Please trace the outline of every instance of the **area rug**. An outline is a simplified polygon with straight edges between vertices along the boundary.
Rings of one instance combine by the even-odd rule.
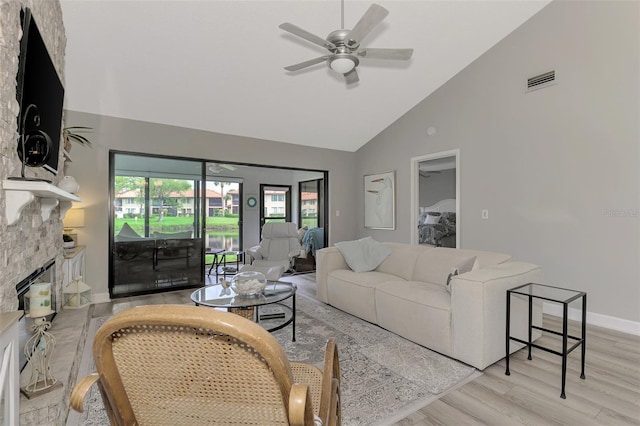
[[[480,372],[471,367],[422,347],[383,329],[315,300],[315,274],[287,276],[283,280],[295,283],[298,287],[296,302],[296,342],[291,342],[291,326],[273,333],[291,360],[306,362],[322,367],[325,341],[330,337],[336,337],[339,354],[341,373],[343,425],[348,426],[375,425],[391,425],[431,402],[448,391],[479,376]],[[85,400],[85,413],[79,414],[72,411],[69,416],[67,426],[109,425],[99,392],[94,386]],[[79,375],[80,378],[94,370],[91,354],[92,335],[108,317],[92,319]]]

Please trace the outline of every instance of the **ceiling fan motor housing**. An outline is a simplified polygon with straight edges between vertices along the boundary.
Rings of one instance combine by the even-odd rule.
[[[346,45],[345,41],[352,30],[345,29],[341,29],[332,32],[327,36],[326,40],[333,44],[335,48],[328,49],[335,54],[327,61],[327,65],[334,71],[344,74],[350,71],[354,68],[359,65],[359,59],[352,53],[358,48],[359,44],[350,47]]]

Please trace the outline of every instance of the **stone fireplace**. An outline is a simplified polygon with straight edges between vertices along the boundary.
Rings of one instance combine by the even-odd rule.
[[[0,184],[0,272],[0,312],[16,311],[19,307],[19,303],[16,285],[38,269],[48,264],[53,260],[52,291],[57,302],[56,310],[60,309],[63,258],[62,227],[59,207],[54,208],[46,220],[41,214],[42,200],[37,197],[25,207],[16,223],[9,226],[6,213],[7,193]],[[16,80],[21,36],[20,12],[23,7],[31,8],[59,75],[64,77],[64,52],[66,41],[59,1],[18,0],[0,3],[0,74],[2,81],[0,88],[0,183],[12,176],[19,176],[21,165],[17,152],[19,104],[16,99]],[[62,177],[62,172],[56,176],[41,168],[27,168],[27,176],[52,180],[54,185],[58,183]],[[62,151],[58,163],[63,164]]]

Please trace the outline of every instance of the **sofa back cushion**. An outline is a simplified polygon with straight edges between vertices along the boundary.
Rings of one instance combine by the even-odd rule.
[[[481,269],[486,266],[495,265],[509,261],[512,256],[505,254],[481,251],[438,247],[423,251],[416,260],[411,280],[418,281],[424,281],[441,285],[446,286],[447,278],[453,267],[457,267],[462,263],[475,256]]]
[[[383,263],[379,265],[376,269],[378,271],[397,276],[405,280],[411,280],[416,262],[419,255],[426,250],[432,250],[433,248],[414,245],[394,243],[383,243],[387,246],[391,248],[391,254],[387,257]]]

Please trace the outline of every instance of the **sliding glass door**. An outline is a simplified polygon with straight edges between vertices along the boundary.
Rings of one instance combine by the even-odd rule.
[[[298,188],[299,209],[300,227],[306,226],[309,229],[316,227],[321,228],[325,228],[324,197],[324,179],[317,179],[315,180],[300,182]]]
[[[202,253],[201,222],[202,163],[197,161],[124,154],[112,154],[112,219],[111,224],[110,297],[120,297],[203,285],[203,273],[204,269]]]
[[[242,251],[242,205],[240,201],[242,197],[242,180],[237,178],[226,178],[207,176],[205,196],[205,219],[206,225],[205,248],[209,250],[223,249],[227,251]]]
[[[109,290],[111,298],[197,287],[213,283],[218,278],[210,271],[215,252],[222,251],[242,253],[244,247],[251,247],[259,243],[262,226],[267,222],[292,222],[323,230],[328,226],[326,208],[327,172],[241,164],[217,163],[206,160],[119,152],[110,152],[110,185],[111,213],[109,223]],[[326,235],[320,239],[320,246],[326,243]],[[233,262],[234,256],[230,254],[225,260]]]

